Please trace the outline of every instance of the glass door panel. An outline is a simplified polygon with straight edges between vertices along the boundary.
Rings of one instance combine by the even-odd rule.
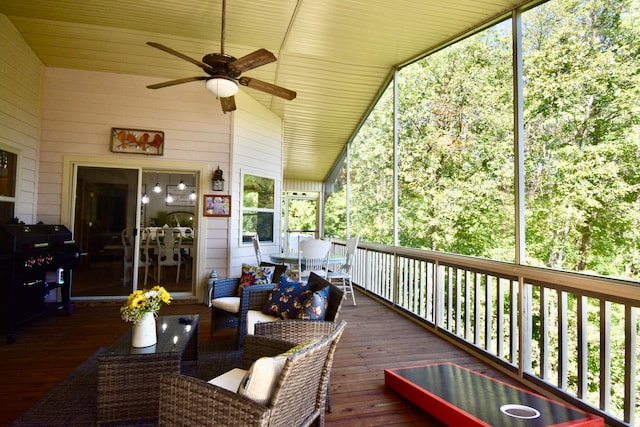
[[[133,242],[132,237],[136,219],[138,176],[138,170],[132,169],[89,167],[78,166],[76,181],[76,198],[74,232],[75,239],[87,255],[82,258],[81,263],[73,272],[73,286],[72,293],[74,297],[113,296],[129,295],[133,288]]]

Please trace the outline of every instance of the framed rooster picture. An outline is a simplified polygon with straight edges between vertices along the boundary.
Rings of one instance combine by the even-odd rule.
[[[112,128],[111,133],[111,152],[135,154],[156,155],[163,155],[164,145],[164,132],[160,131],[116,128]]]

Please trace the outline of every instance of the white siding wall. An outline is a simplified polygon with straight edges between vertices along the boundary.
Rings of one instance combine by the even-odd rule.
[[[285,179],[283,185],[283,191],[309,192],[316,192],[323,193],[323,182],[310,181]]]
[[[242,256],[248,261],[254,259],[252,248],[240,248],[239,241],[240,174],[242,170],[274,177],[277,185],[276,194],[280,198],[282,170],[282,121],[241,90],[235,99],[239,109],[234,113],[223,114],[218,101],[197,82],[156,90],[146,89],[146,85],[162,80],[137,76],[44,67],[4,15],[0,15],[0,146],[13,147],[20,152],[19,202],[15,212],[21,220],[27,222],[59,223],[70,217],[70,189],[72,178],[68,174],[70,162],[75,159],[89,159],[96,164],[113,167],[173,168],[177,166],[202,170],[199,205],[203,194],[211,193],[211,174],[219,165],[225,174],[225,194],[232,194],[233,209],[231,218],[200,218],[200,237],[198,273],[198,295],[201,296],[210,270],[216,268],[220,277],[239,275]],[[164,156],[146,156],[110,152],[111,127],[158,130],[165,131]],[[276,228],[280,229],[278,210]]]
[[[256,101],[245,94],[237,97],[238,110],[235,114],[234,129],[233,164],[232,168],[233,180],[233,194],[240,194],[242,182],[241,177],[243,172],[259,176],[272,177],[275,181],[275,201],[276,209],[275,218],[276,222],[274,231],[276,243],[260,245],[264,255],[280,252],[279,237],[281,226],[281,200],[283,152],[282,120],[271,112],[261,107]],[[256,264],[254,249],[252,245],[241,245],[240,240],[240,197],[232,199],[233,207],[232,221],[236,221],[231,228],[232,233],[230,237],[231,257],[231,277],[240,277],[242,262]]]
[[[36,217],[38,164],[41,116],[40,104],[44,66],[31,50],[5,15],[0,14],[0,84],[0,148],[5,148],[18,153],[19,161],[17,202],[15,208],[15,216],[26,223],[35,223]]]

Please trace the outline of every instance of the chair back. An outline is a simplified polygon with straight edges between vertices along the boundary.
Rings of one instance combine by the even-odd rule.
[[[133,236],[133,230],[130,228],[126,228],[121,231],[121,241],[124,253],[123,257],[125,264],[132,264],[133,252],[134,243]]]
[[[349,272],[353,262],[354,257],[356,253],[359,240],[359,236],[354,238],[350,238],[347,240],[346,251],[346,261],[342,268],[344,272]]]
[[[288,237],[288,252],[293,253],[295,253],[299,252],[300,243],[303,241],[312,239],[312,236],[301,234],[289,234]]]
[[[158,266],[178,266],[182,264],[181,253],[181,246],[182,236],[179,230],[175,230],[171,228],[162,228],[157,230],[156,235],[156,239],[158,250]],[[160,279],[160,269],[158,269],[158,282]]]
[[[346,322],[341,322],[329,335],[316,342],[305,347],[289,356],[281,372],[279,381],[275,388],[269,403],[270,413],[269,425],[307,425],[316,418],[321,416],[325,409],[326,391],[335,350],[344,330]]]
[[[326,277],[327,272],[329,252],[331,247],[331,243],[329,240],[313,239],[301,241],[298,256],[298,266],[300,273],[300,277],[304,282],[304,277],[308,277],[312,271],[313,272],[323,277]]]
[[[254,250],[255,252],[257,263],[259,265],[263,262],[262,259],[261,249],[258,234],[254,234],[252,238]]]

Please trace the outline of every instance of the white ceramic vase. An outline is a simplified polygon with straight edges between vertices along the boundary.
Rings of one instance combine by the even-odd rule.
[[[146,347],[154,345],[157,343],[157,333],[156,328],[155,313],[150,312],[145,314],[141,320],[133,324],[132,333],[132,347]]]

